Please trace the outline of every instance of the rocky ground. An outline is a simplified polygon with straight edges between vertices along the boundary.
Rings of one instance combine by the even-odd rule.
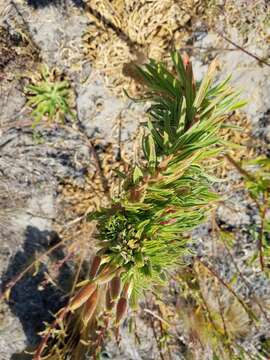
[[[83,214],[84,207],[79,212],[67,210],[74,206],[74,192],[89,188],[97,171],[94,152],[103,159],[107,150],[111,153],[108,164],[118,161],[119,133],[123,154],[133,155],[133,142],[139,123],[143,118],[143,107],[124,97],[119,97],[108,86],[108,79],[84,55],[82,37],[90,23],[83,0],[51,1],[47,0],[11,1],[1,1],[0,6],[0,25],[1,29],[0,50],[0,234],[0,285],[3,289],[37,256],[61,240],[57,229]],[[270,28],[265,23],[265,34],[258,36],[260,22],[258,18],[255,26],[250,26],[245,30],[238,24],[234,27],[225,23],[223,28],[206,27],[199,19],[193,19],[193,33],[186,42],[198,80],[202,77],[211,59],[217,55],[220,61],[221,75],[233,72],[234,83],[242,89],[249,102],[244,109],[244,116],[251,122],[253,138],[261,141],[259,150],[269,155],[270,129],[270,106],[268,96],[270,92],[270,66],[266,64],[270,50],[269,44]],[[9,303],[0,303],[0,360],[28,358],[20,353],[27,347],[35,346],[38,340],[36,333],[42,329],[42,323],[50,318],[50,314],[56,311],[69,288],[74,268],[72,261],[67,261],[57,275],[58,286],[49,285],[40,290],[40,284],[45,280],[48,266],[52,263],[61,261],[66,255],[65,247],[59,247],[57,251],[48,255],[36,270],[35,276],[25,277],[15,285],[10,295]],[[40,127],[40,137],[34,137],[24,91],[26,73],[37,71],[40,62],[62,70],[70,80],[76,96],[76,112],[84,135],[58,126]],[[253,246],[247,228],[256,221],[256,215],[241,192],[235,192],[229,200],[237,212],[237,216],[225,206],[218,209],[217,216],[219,222],[240,234],[234,256],[240,267],[243,260]],[[121,359],[158,359],[156,344],[152,340],[153,334],[142,318],[139,318],[139,333],[143,339],[138,346],[125,330],[119,349],[109,342],[104,352],[104,358]],[[258,296],[268,297],[270,291],[266,281],[259,273],[252,272],[246,274],[251,286]],[[207,240],[207,226],[199,229],[194,236],[197,240],[197,252],[204,254],[211,245]],[[223,255],[223,262],[217,257],[217,265],[221,273],[230,276],[230,258]],[[250,345],[251,349],[259,343],[259,336],[267,336],[266,324],[259,334],[249,333],[256,340]],[[73,195],[65,201],[62,194],[73,188]],[[179,349],[172,355],[176,359],[182,359]],[[248,53],[234,44],[245,47]],[[90,197],[83,200],[89,205]],[[264,60],[260,62],[253,54]],[[224,37],[230,38],[230,44]]]

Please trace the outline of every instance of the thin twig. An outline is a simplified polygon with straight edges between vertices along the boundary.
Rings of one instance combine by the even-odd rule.
[[[149,309],[145,308],[147,309],[144,309],[144,313],[145,312],[151,315],[157,319],[158,320],[162,322],[168,326],[171,327],[171,324],[162,318],[158,315],[154,313],[154,312]]]
[[[224,245],[226,250],[229,255],[234,266],[237,271],[238,275],[239,275],[243,282],[252,294],[254,292],[252,288],[250,286],[242,273],[239,268],[230,250],[225,242],[223,242]],[[256,295],[254,293],[253,298],[254,300],[260,309],[265,318],[269,323],[270,321],[270,320],[259,301]]]
[[[121,163],[122,159],[122,112],[120,112],[119,116],[118,125],[119,123],[118,130],[118,144],[117,157],[117,161],[119,161],[119,165]],[[120,196],[121,188],[121,179],[122,178],[118,177],[118,197]]]
[[[230,344],[230,337],[228,332],[224,315],[224,309],[222,307],[220,296],[220,292],[218,292],[217,296],[219,311],[220,316],[222,321],[223,329],[225,335],[227,340],[225,343],[226,347],[227,347],[230,354],[230,357],[233,358],[233,353]]]
[[[210,322],[213,328],[219,335],[219,331],[215,323],[208,305],[206,300],[202,292],[200,281],[200,279],[194,267],[194,274],[199,285],[199,295],[202,301],[204,307],[206,311]]]
[[[263,206],[263,207],[259,209],[260,213],[261,221],[261,225],[259,231],[258,243],[259,257],[261,269],[261,271],[264,271],[265,266],[264,266],[263,247],[264,228],[265,226],[266,208],[266,206]]]
[[[205,267],[214,277],[218,279],[221,284],[231,293],[242,306],[245,310],[251,320],[254,322],[254,319],[252,315],[251,317],[251,311],[247,306],[243,300],[238,296],[231,286],[228,285],[209,265],[202,260],[197,257],[196,260],[197,261]],[[258,330],[257,326],[255,325],[257,330]]]
[[[225,241],[222,241],[223,244],[234,266],[238,274],[243,282],[249,290],[252,295],[254,292],[250,285],[244,276],[234,258],[228,246]],[[254,300],[256,304],[257,304],[265,318],[269,323],[270,321],[270,320],[267,314],[263,308],[256,295],[254,293],[253,298]],[[216,221],[214,219],[214,228],[216,228],[219,232],[220,230],[220,228]]]
[[[259,202],[256,198],[256,197],[252,196],[250,192],[249,191],[249,195],[251,198],[255,203],[260,214],[261,222],[261,224],[259,232],[258,244],[259,258],[260,263],[261,271],[264,271],[265,265],[264,267],[263,246],[263,238],[264,234],[265,220],[267,209],[265,205],[266,202],[265,197],[265,193],[263,196],[264,200],[262,206]],[[246,178],[253,182],[257,182],[255,177],[244,169],[233,159],[227,154],[225,156],[230,163],[237,169],[237,171],[241,174]]]
[[[77,126],[72,128],[68,126],[62,125],[60,126],[70,132],[72,131],[77,133],[87,144],[93,156],[97,171],[101,180],[101,181],[105,195],[110,199],[109,187],[108,182],[103,172],[100,160],[92,142],[84,132]]]
[[[97,169],[98,173],[100,177],[105,194],[109,197],[110,197],[109,193],[109,189],[108,182],[105,176],[104,176],[100,161],[100,160],[94,147],[91,141],[86,137],[87,141],[88,139],[88,144],[91,151],[93,155],[94,159]]]
[[[162,313],[160,307],[160,305],[158,305],[158,312],[161,319],[160,321],[159,319],[159,325],[162,338],[166,339],[165,340],[165,345],[168,355],[169,359],[171,360],[172,358],[171,349],[170,351],[170,346],[167,341],[167,339],[165,335],[166,335],[166,331],[165,333],[162,323]]]
[[[216,31],[220,37],[221,37],[226,41],[243,52],[256,60],[261,64],[263,64],[270,67],[270,64],[265,60],[252,53],[236,43],[218,31],[216,29]]]
[[[240,164],[235,161],[230,155],[226,154],[225,153],[225,158],[237,169],[240,174],[251,181],[256,181],[255,177],[248,172],[240,166]]]
[[[158,337],[155,327],[154,321],[152,316],[151,315],[150,320],[151,326],[155,340],[156,341],[160,356],[162,360],[165,360],[164,355],[163,356],[161,345],[159,340]],[[147,299],[146,297],[146,304],[148,308],[149,306]],[[152,311],[151,314],[152,315],[153,315]],[[157,315],[154,316],[157,317]],[[159,319],[160,321],[160,316]]]
[[[34,261],[27,267],[18,275],[14,278],[6,285],[5,290],[1,293],[0,294],[0,301],[2,301],[7,295],[10,290],[30,271],[31,271],[35,264],[39,262],[46,256],[61,246],[63,246],[65,239],[63,239],[58,243],[45,252]]]
[[[33,360],[41,360],[42,353],[43,351],[46,347],[49,339],[52,332],[57,326],[58,324],[64,320],[64,318],[68,311],[67,308],[63,308],[57,317],[54,321],[52,325],[48,328],[46,335],[42,337],[42,339],[34,355]]]

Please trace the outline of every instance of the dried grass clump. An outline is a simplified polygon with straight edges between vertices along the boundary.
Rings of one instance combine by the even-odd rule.
[[[59,208],[61,208],[61,212],[58,216],[58,224],[56,224],[56,228],[62,239],[69,241],[69,239],[78,244],[80,248],[86,249],[85,257],[88,252],[89,248],[93,249],[95,240],[91,236],[95,231],[93,224],[83,220],[86,214],[99,210],[103,207],[108,206],[108,197],[105,191],[101,176],[97,170],[97,166],[93,162],[93,154],[92,154],[89,168],[85,176],[83,185],[78,183],[72,179],[66,179],[62,181],[58,188],[59,196]],[[104,148],[102,142],[97,139],[93,143],[93,151],[95,151],[99,159],[103,176],[107,180],[110,191],[110,196],[116,195],[119,187],[119,178],[117,171],[126,172],[128,156],[123,150],[121,159],[117,159],[117,144],[107,144]],[[102,151],[97,152],[95,149],[99,146],[102,147]]]
[[[249,160],[255,158],[257,153],[255,144],[252,141],[252,127],[250,122],[245,115],[239,112],[237,112],[232,115],[226,120],[224,124],[226,125],[221,131],[224,141],[232,144],[229,150],[230,156],[238,162],[245,160]],[[222,162],[220,166],[215,166],[215,175],[219,178],[226,179],[234,167],[230,162],[226,161],[227,162]],[[222,155],[208,162],[210,167],[214,165],[222,159],[223,155]],[[235,179],[236,183],[239,180]],[[230,183],[232,180],[230,177]]]
[[[102,72],[105,76],[108,86],[118,95],[123,95],[123,86],[134,96],[138,91],[138,85],[132,78],[128,70],[128,64],[137,63],[142,64],[148,57],[158,60],[168,59],[168,54],[172,47],[179,49],[184,43],[188,36],[188,32],[186,27],[194,12],[199,11],[200,1],[192,0],[177,2],[173,0],[155,0],[147,1],[143,0],[139,1],[129,0],[89,0],[88,0],[90,24],[84,38],[85,42],[85,52],[87,57],[91,59],[95,68]]]
[[[33,43],[27,34],[19,27],[11,29],[0,26],[0,66],[1,76],[1,80],[5,78],[4,73],[8,73],[10,70],[10,76],[14,75],[14,70],[19,70],[25,69],[27,64],[33,68],[35,62],[39,60],[38,50]]]
[[[269,7],[265,0],[254,1],[242,0],[236,2],[232,0],[222,2],[215,0],[185,0],[181,1],[169,0],[87,0],[90,24],[84,38],[84,48],[86,57],[92,61],[94,67],[104,74],[108,87],[119,96],[123,96],[123,87],[128,90],[131,95],[136,95],[140,89],[129,68],[130,64],[143,64],[148,57],[157,60],[168,60],[167,53],[174,48],[178,50],[185,46],[192,33],[192,23],[197,20],[203,23],[208,29],[224,33],[230,33],[233,28],[247,40],[247,45],[253,38],[260,39],[263,47],[269,40],[269,31],[270,17]]]
[[[183,271],[179,273],[179,283],[181,289],[180,296],[177,301],[178,314],[182,330],[189,349],[189,359],[205,358],[222,359],[227,360],[236,359],[238,352],[242,347],[237,343],[251,332],[251,320],[246,308],[233,293],[229,291],[230,285],[227,288],[202,265],[198,262],[195,262],[194,267],[188,271]]]
[[[270,38],[269,30],[270,20],[269,2],[265,0],[249,1],[251,0],[240,0],[236,1],[232,0],[223,1],[223,3],[217,0],[205,0],[203,1],[205,9],[204,19],[210,27],[222,31],[229,31],[233,28],[237,29],[247,42],[246,46],[250,38],[260,39],[260,42],[257,41],[256,46],[263,47],[269,42]]]
[[[67,203],[63,206],[69,210],[66,219],[75,217],[76,216],[82,216],[83,214],[98,210],[102,207],[108,205],[108,200],[104,194],[104,189],[101,177],[96,168],[93,164],[91,164],[85,177],[84,176],[85,183],[81,186],[71,179],[65,179],[59,187],[59,191],[64,202]],[[104,178],[108,181],[108,186],[110,190],[110,195],[113,196],[118,187],[119,177],[116,171],[127,171],[126,167],[128,166],[127,161],[131,157],[124,153],[121,159],[117,159],[118,153],[117,145],[109,143],[98,153],[100,164]],[[100,140],[95,140],[93,143],[94,147],[100,144]]]

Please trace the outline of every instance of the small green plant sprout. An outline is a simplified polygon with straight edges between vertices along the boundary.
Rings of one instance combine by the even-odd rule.
[[[82,359],[84,352],[89,351],[89,346],[97,352],[100,346],[100,337],[96,335],[102,333],[110,326],[117,330],[127,313],[129,307],[136,308],[145,291],[154,287],[166,284],[171,274],[184,260],[184,256],[189,253],[187,242],[189,232],[204,221],[213,204],[219,199],[217,195],[211,188],[214,179],[208,175],[205,160],[214,157],[225,148],[219,132],[228,113],[242,106],[244,102],[239,99],[239,94],[229,84],[229,78],[220,83],[214,83],[217,62],[212,63],[204,79],[197,88],[194,78],[191,63],[187,57],[183,58],[175,51],[172,58],[176,75],[168,71],[164,64],[153,61],[138,70],[146,86],[145,100],[150,101],[149,118],[142,141],[143,160],[134,165],[129,173],[122,174],[125,178],[120,196],[112,200],[111,206],[89,215],[88,221],[95,220],[97,225],[97,250],[89,277],[65,308],[61,310],[52,326],[47,328],[34,359],[64,359],[67,354],[73,354],[72,359]]]
[[[61,74],[55,69],[49,70],[48,66],[42,66],[40,73],[36,77],[32,79],[32,83],[26,86],[25,90],[27,98],[28,98],[27,105],[33,109],[31,114],[34,118],[33,127],[39,124],[42,120],[47,120],[50,122],[64,122],[66,116],[70,116],[71,119],[75,119],[75,115],[72,109],[74,101],[74,96],[69,83],[67,80],[61,78]]]
[[[270,159],[266,157],[259,157],[255,159],[243,162],[242,165],[234,161],[234,160],[227,156],[229,160],[239,172],[243,176],[246,188],[248,190],[250,197],[257,208],[260,218],[259,230],[255,233],[258,246],[258,250],[253,259],[253,261],[259,258],[261,270],[269,274],[270,272]],[[254,168],[251,171],[250,167]]]

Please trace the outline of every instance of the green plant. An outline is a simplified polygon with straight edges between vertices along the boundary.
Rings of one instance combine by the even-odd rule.
[[[230,77],[220,83],[213,83],[216,69],[216,62],[212,63],[205,78],[197,88],[193,77],[192,66],[187,56],[183,60],[176,51],[172,56],[176,76],[169,72],[164,65],[153,60],[138,71],[148,89],[142,101],[150,100],[149,118],[142,141],[143,158],[140,163],[135,164],[129,174],[118,174],[124,178],[119,198],[113,199],[111,207],[89,215],[89,221],[95,220],[97,224],[97,253],[93,261],[89,277],[81,286],[81,290],[72,297],[68,305],[59,312],[53,325],[46,328],[43,338],[34,358],[64,359],[67,354],[73,354],[73,359],[81,359],[91,344],[93,349],[98,350],[101,336],[97,338],[96,331],[104,333],[110,324],[117,330],[126,313],[128,306],[136,307],[139,299],[143,296],[143,291],[165,284],[170,275],[184,260],[184,256],[189,252],[187,244],[188,238],[187,234],[204,220],[212,205],[219,197],[210,189],[214,179],[208,175],[205,160],[214,157],[224,149],[224,143],[218,134],[227,113],[242,106],[244,102],[239,100],[239,94],[229,86]]]
[[[32,79],[32,84],[27,85],[25,89],[28,98],[27,105],[33,109],[31,113],[34,119],[33,127],[40,123],[43,119],[47,119],[51,122],[64,122],[65,116],[70,115],[74,120],[75,116],[72,110],[73,94],[68,81],[66,80],[62,80],[60,75],[55,69],[50,71],[45,65],[41,70],[36,79]]]

